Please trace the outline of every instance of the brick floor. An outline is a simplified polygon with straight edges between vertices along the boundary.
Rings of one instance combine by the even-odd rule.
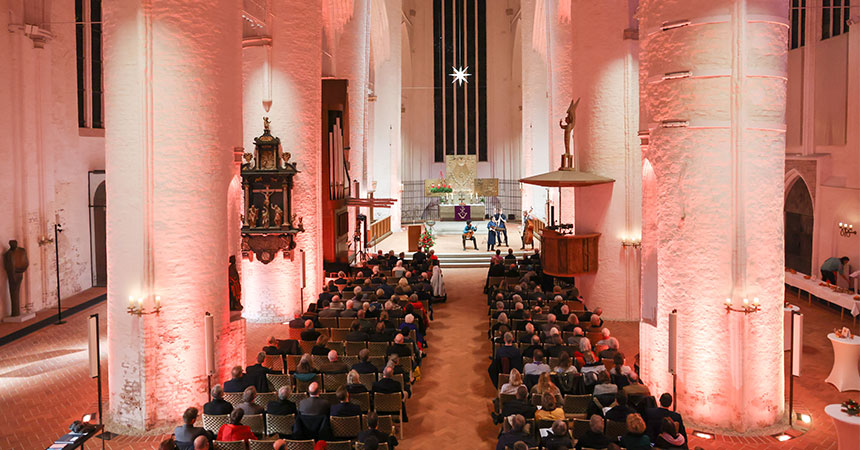
[[[453,271],[446,274],[449,292],[456,293],[449,304],[439,306],[437,317],[429,333],[431,358],[426,361],[424,380],[415,386],[415,394],[410,403],[410,421],[406,426],[406,436],[401,449],[452,448],[450,437],[457,436],[456,448],[494,448],[496,430],[488,420],[485,406],[479,402],[492,388],[486,375],[487,340],[478,338],[486,331],[484,302],[473,283],[463,281],[479,272]],[[101,305],[68,318],[68,324],[49,327],[0,348],[0,429],[0,450],[18,450],[45,449],[54,438],[62,435],[67,425],[85,413],[97,410],[96,382],[88,377],[86,333],[86,319],[90,313],[100,313],[102,336],[102,349],[106,348],[104,316],[105,306]],[[691,447],[700,446],[707,450],[726,449],[835,449],[837,445],[832,423],[823,411],[824,406],[851,398],[859,399],[858,392],[842,393],[823,381],[831,368],[833,355],[826,333],[838,326],[853,326],[850,314],[841,319],[838,311],[814,302],[810,306],[805,299],[799,303],[806,318],[803,374],[795,382],[795,410],[812,414],[813,420],[808,431],[797,438],[783,443],[767,438],[743,438],[718,436],[714,441],[691,437]],[[248,324],[248,356],[256,354],[268,334],[283,336],[290,333],[286,326]],[[106,443],[105,449],[155,449],[162,435],[146,436],[120,436]],[[637,323],[612,324],[613,334],[619,337],[626,352],[632,347],[638,347]],[[454,401],[450,395],[438,395],[443,386],[457,385],[463,394]],[[465,345],[438,345],[475,334],[475,340],[464,339]],[[463,365],[455,364],[467,355],[475,355]],[[98,448],[101,442],[95,441],[86,448]],[[786,297],[795,301],[794,293],[789,292]],[[102,364],[105,369],[107,361],[103,353]],[[465,436],[472,443],[467,445],[462,440]]]

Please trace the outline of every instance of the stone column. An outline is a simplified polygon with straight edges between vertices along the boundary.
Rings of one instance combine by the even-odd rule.
[[[550,160],[549,141],[549,120],[547,94],[546,55],[539,53],[536,48],[534,29],[541,17],[536,17],[536,0],[521,0],[521,20],[517,22],[520,35],[522,62],[522,131],[521,174],[523,178],[557,169]],[[530,185],[523,185],[522,204],[524,210],[534,207],[533,213],[548,223],[549,217],[546,211],[546,188]]]
[[[228,254],[228,189],[232,173],[233,148],[241,144],[241,49],[240,2],[236,0],[213,2],[206,0],[131,0],[104,3],[105,55],[106,164],[109,211],[107,221],[108,279],[109,428],[114,432],[133,433],[171,428],[187,406],[206,402],[207,378],[204,350],[204,314],[209,311],[215,318],[217,383],[227,379],[231,365],[245,363],[244,321],[230,321],[227,276]],[[127,313],[129,297],[142,298],[144,310],[153,311],[156,296],[161,296],[161,313],[140,316]]]
[[[590,307],[602,306],[608,318],[634,320],[639,317],[638,274],[638,251],[631,247],[622,247],[621,239],[639,237],[641,204],[640,189],[640,153],[636,135],[638,122],[638,102],[637,71],[638,41],[625,38],[625,30],[629,25],[628,0],[611,0],[604,2],[574,0],[572,20],[572,59],[568,61],[576,91],[572,96],[580,98],[574,137],[579,169],[615,179],[614,183],[576,189],[576,233],[602,233],[599,243],[599,269],[596,274],[577,277],[576,284]]]
[[[569,13],[562,11],[566,4],[569,8],[571,3],[558,0],[544,0],[546,18],[547,40],[547,79],[549,106],[548,113],[549,131],[549,162],[550,170],[557,170],[561,163],[561,156],[565,150],[563,132],[558,123],[565,116],[571,101],[583,94],[585,90],[576,85],[573,76],[574,69],[573,52],[574,45],[573,30]],[[570,188],[563,189],[559,198],[559,189],[555,188],[549,191],[556,204],[556,217],[563,223],[575,224],[575,212],[574,189]],[[571,153],[576,150],[571,146]]]
[[[284,151],[292,153],[290,162],[295,162],[300,173],[295,175],[292,200],[293,213],[302,218],[305,232],[296,234],[297,245],[292,260],[279,255],[268,264],[242,259],[243,317],[252,322],[283,322],[302,312],[302,305],[314,301],[322,283],[322,184],[321,159],[321,60],[322,20],[320,3],[300,0],[272,2],[271,33],[271,46],[250,46],[243,49],[244,96],[243,100],[244,126],[243,146],[246,152],[253,152],[253,138],[263,133],[262,117],[269,116],[271,123],[271,133],[280,138]],[[306,288],[302,289],[302,251],[304,255]],[[267,88],[271,91],[270,108],[267,112],[263,107],[268,93]],[[271,79],[267,73],[266,64],[271,64]]]
[[[784,271],[783,234],[783,195],[788,9],[787,0],[736,0],[720,2],[705,0],[643,0],[640,4],[641,65],[648,75],[642,97],[651,118],[649,147],[645,156],[654,173],[654,194],[644,196],[643,210],[656,212],[656,230],[644,236],[657,252],[656,325],[640,324],[641,374],[656,395],[672,391],[672,378],[667,369],[668,314],[678,310],[678,409],[688,423],[700,428],[762,434],[784,419],[783,334]],[[739,308],[743,299],[759,298],[762,310],[748,315],[725,311],[726,298]]]

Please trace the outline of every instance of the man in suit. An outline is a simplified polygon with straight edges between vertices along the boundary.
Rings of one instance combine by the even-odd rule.
[[[414,253],[412,258],[413,264],[414,266],[419,267],[423,265],[426,261],[426,255],[419,247],[419,250]]]
[[[266,375],[269,374],[278,374],[280,372],[266,368],[262,364],[266,357],[266,352],[259,352],[256,359],[257,363],[246,368],[245,373],[245,380],[248,386],[254,386],[258,392],[269,392],[268,381]]]
[[[290,387],[286,386],[283,386],[278,389],[278,398],[269,402],[266,406],[266,414],[283,415],[295,414],[297,411],[296,404],[289,400],[290,391]]]
[[[308,387],[308,393],[309,397],[300,402],[297,409],[300,415],[308,415],[325,416],[329,415],[330,409],[329,402],[319,397],[320,387],[317,382],[312,382]]]
[[[523,332],[519,333],[519,337],[518,342],[526,344],[530,344],[534,335],[535,335],[535,331],[534,324],[529,322],[530,323],[526,323],[525,328]]]
[[[516,294],[511,298],[515,303],[514,307],[516,307],[514,311],[510,313],[510,318],[513,319],[519,320],[523,319],[524,309],[524,304],[523,306],[521,295]]]
[[[367,333],[361,330],[361,325],[359,321],[354,321],[350,328],[350,332],[345,335],[345,340],[351,342],[361,342],[368,341],[369,337]]]
[[[346,386],[341,386],[337,389],[336,396],[339,403],[331,407],[330,412],[330,416],[343,417],[361,416],[361,406],[349,402],[349,395]]]
[[[314,324],[312,320],[306,320],[304,324],[305,330],[301,332],[300,336],[301,340],[306,341],[315,341],[321,334],[314,329]]]
[[[244,378],[242,368],[241,366],[235,366],[231,371],[232,379],[225,382],[223,388],[225,392],[233,393],[238,392],[243,392],[248,385],[248,384]]]
[[[401,383],[393,379],[394,369],[388,365],[383,371],[383,378],[373,383],[372,388],[372,393],[383,393],[387,394],[394,393],[398,393],[402,392],[402,388]]]
[[[330,350],[327,356],[328,358],[328,362],[321,364],[320,369],[321,373],[328,373],[332,374],[341,373],[346,373],[349,371],[349,367],[343,362],[339,360],[337,350]]]
[[[503,345],[497,349],[495,357],[498,359],[505,358],[509,358],[511,369],[516,369],[521,372],[523,371],[522,362],[522,355],[519,349],[513,345],[514,338],[512,332],[506,332],[503,336],[504,345]],[[502,367],[500,363],[499,367]]]
[[[357,311],[356,307],[357,302],[351,299],[346,301],[345,308],[340,314],[340,317],[351,318],[355,318],[357,315]],[[360,303],[357,304],[360,305]]]
[[[531,345],[525,348],[522,352],[522,356],[526,357],[533,358],[534,352],[537,350],[542,350],[542,346],[539,335],[535,334],[531,336]]]
[[[367,340],[371,342],[387,342],[391,340],[391,335],[386,329],[386,323],[383,321],[381,321],[376,323],[374,331],[369,335]]]
[[[683,435],[686,442],[687,436],[681,415],[676,412],[670,410],[673,400],[670,393],[665,393],[660,396],[659,402],[661,407],[655,408],[648,408],[646,411],[646,429],[649,436],[654,440],[660,432],[661,421],[665,417],[669,417],[679,425],[679,433]]]
[[[617,405],[608,410],[605,414],[605,419],[617,422],[625,422],[628,415],[637,412],[628,406],[628,395],[622,390],[618,390],[615,397]]]
[[[398,443],[396,438],[383,431],[378,430],[378,414],[372,411],[367,414],[366,418],[368,429],[360,432],[356,439],[359,442],[367,444],[368,440],[374,439],[378,442],[388,442],[389,448],[394,448]]]
[[[243,402],[235,406],[245,411],[245,415],[263,414],[265,410],[262,406],[255,403],[257,391],[254,386],[248,386],[243,393]]]
[[[369,357],[370,353],[368,349],[364,348],[359,351],[359,362],[353,365],[351,369],[354,370],[360,374],[374,374],[379,371],[376,366],[369,362]]]
[[[267,340],[267,346],[263,346],[263,352],[267,355],[279,355],[283,353],[279,347],[279,343],[278,339],[271,335]]]
[[[199,436],[204,436],[208,437],[205,430],[201,427],[194,427],[194,423],[198,416],[198,412],[197,408],[191,407],[184,412],[183,417],[184,425],[175,428],[174,433],[177,448],[180,450],[192,450],[195,439]]]
[[[517,389],[515,399],[506,401],[501,408],[501,414],[497,415],[494,415],[494,422],[498,424],[506,417],[516,414],[519,414],[523,416],[527,419],[533,419],[537,408],[528,401],[529,390],[524,385],[520,385]]]
[[[537,447],[538,443],[534,437],[533,433],[528,433],[524,431],[526,420],[522,415],[516,414],[509,419],[511,427],[509,431],[501,433],[499,436],[496,450],[503,450],[506,448],[513,448],[516,442],[521,441],[529,447]]]
[[[386,352],[386,356],[390,356],[392,354],[396,354],[399,356],[404,357],[413,356],[412,350],[409,345],[404,343],[404,335],[399,333],[395,335],[394,342],[391,346],[389,346]]]
[[[233,409],[232,404],[223,399],[223,394],[224,392],[221,386],[216,384],[211,390],[212,400],[204,405],[204,414],[209,415],[224,415],[229,414]]]

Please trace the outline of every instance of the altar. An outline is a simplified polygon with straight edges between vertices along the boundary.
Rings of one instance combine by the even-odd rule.
[[[484,204],[467,204],[463,205],[447,204],[442,204],[439,206],[440,210],[440,219],[443,221],[464,221],[468,220],[477,221],[483,220],[486,213],[486,208]]]

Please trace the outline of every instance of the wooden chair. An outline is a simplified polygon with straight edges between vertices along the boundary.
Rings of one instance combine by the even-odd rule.
[[[386,394],[377,392],[373,394],[373,402],[375,411],[381,415],[388,415],[395,416],[399,419],[400,427],[400,439],[403,439],[402,403],[402,393],[396,393]]]
[[[243,392],[233,393],[229,393],[225,392],[223,395],[224,400],[229,402],[235,407],[243,401]]]
[[[372,356],[369,358],[369,362],[375,366],[380,372],[385,368],[386,363],[386,359],[385,357],[377,356]]]
[[[312,380],[308,381],[302,381],[298,379],[295,380],[296,392],[307,392],[308,387],[311,383],[316,382],[322,384],[322,378],[320,374],[316,374]]]
[[[333,434],[335,438],[355,439],[361,431],[361,417],[359,416],[343,417],[331,416],[330,421]]]
[[[269,368],[269,369],[278,371],[282,373],[284,372],[284,364],[282,355],[266,355],[266,356],[262,364],[265,367]]]
[[[286,368],[289,373],[291,373],[295,371],[301,359],[302,355],[286,355],[286,363],[287,367]]]
[[[306,391],[302,391],[304,392],[294,392],[290,394],[289,400],[297,405],[301,401],[309,397]]]
[[[255,398],[254,402],[264,408],[268,405],[269,402],[277,400],[278,396],[277,392],[264,392],[262,393],[258,393]]]
[[[328,348],[337,352],[339,356],[341,356],[345,355],[345,343],[341,341],[329,341],[327,345]]]
[[[599,332],[588,332],[586,333],[586,337],[588,338],[591,343],[592,347],[596,347],[597,343],[604,338],[602,333],[598,331]]]
[[[332,406],[336,405],[339,401],[337,398],[336,393],[332,392],[322,392],[324,393],[320,393],[320,398],[324,399],[325,400]]]
[[[364,393],[349,394],[349,402],[360,406],[362,413],[365,413],[371,410],[370,393],[368,392],[362,392]]]
[[[501,394],[500,393],[499,398],[500,407],[504,405],[505,403],[516,399],[516,395],[512,394]]]
[[[210,415],[202,414],[203,424],[203,428],[207,431],[217,434],[221,426],[225,424],[229,423],[229,414],[225,415]]]
[[[585,419],[589,403],[591,402],[592,396],[590,395],[565,395],[564,400],[563,409],[567,418],[576,419]]]
[[[332,332],[338,328],[338,317],[318,317],[318,321],[320,322],[321,326],[327,328],[332,329]]]
[[[215,440],[213,443],[213,450],[246,450],[246,445],[244,441],[222,441]]]
[[[326,392],[335,392],[340,387],[346,384],[347,380],[347,373],[323,373],[323,385]]]
[[[352,441],[346,440],[348,441],[332,441],[326,442],[326,446],[327,450],[353,450]],[[269,450],[271,449],[266,449]]]
[[[292,389],[290,378],[290,375],[284,374],[285,375],[275,374],[268,374],[266,375],[270,390],[273,392],[277,392],[281,387],[286,386],[291,389]]]
[[[386,351],[389,346],[389,342],[368,342],[367,347],[370,352],[370,356],[386,356]]]
[[[356,319],[352,317],[339,317],[339,328],[349,330],[350,329],[352,324]]]
[[[413,368],[413,357],[411,356],[407,356],[405,357],[400,357],[399,361],[399,365],[403,368],[406,373],[410,373],[411,375]]]
[[[368,391],[372,391],[372,386],[375,381],[377,381],[377,374],[373,373],[368,373],[366,374],[360,374],[360,382],[365,386]]]
[[[348,355],[339,354],[339,359],[347,365],[347,366],[351,367],[359,362],[359,360],[358,356]]]
[[[509,377],[511,376],[509,374],[501,373],[498,376],[498,381],[499,387],[500,387],[509,382]]]
[[[256,440],[250,439],[248,442],[248,446],[249,450],[273,450],[273,444],[276,440]]]
[[[590,429],[590,424],[589,420],[583,419],[573,419],[571,429],[573,437],[577,440],[581,439]]]
[[[356,441],[354,445],[355,445],[355,450],[364,450],[365,446],[363,442]],[[387,442],[381,442],[383,443],[379,443],[378,448],[380,450],[387,450],[389,449],[388,444]]]
[[[391,435],[395,433],[395,427],[394,422],[391,416],[388,415],[378,416],[377,429]],[[368,429],[366,415],[362,415],[362,429]]]
[[[286,442],[286,450],[314,450],[314,446],[315,444],[314,440],[291,440],[287,439]]]
[[[263,436],[265,433],[265,426],[263,416],[263,414],[255,414],[251,415],[244,415],[242,419],[241,423],[250,427],[251,431],[258,436]]]
[[[610,420],[605,420],[605,428],[604,435],[612,442],[616,442],[618,439],[620,437],[627,433],[627,429],[626,422],[621,422]]]
[[[346,354],[351,355],[357,355],[362,349],[367,348],[367,343],[362,341],[346,341],[345,346]]]
[[[502,283],[505,279],[505,277],[488,277],[488,285],[491,287],[496,287]]]
[[[613,359],[603,358],[601,360],[603,364],[606,368],[607,372],[611,371],[615,366],[614,361]]]
[[[318,370],[319,370],[322,365],[328,362],[328,358],[327,356],[317,355],[312,355],[311,358],[311,363],[314,368]]]
[[[315,345],[315,341],[307,341],[299,340],[298,343],[302,353],[306,353],[310,354],[314,345]]]
[[[295,414],[283,415],[266,414],[266,435],[275,435],[288,436],[292,434],[293,426],[295,422]]]
[[[334,341],[341,342],[345,341],[345,337],[350,332],[349,328],[331,328],[331,340]]]

